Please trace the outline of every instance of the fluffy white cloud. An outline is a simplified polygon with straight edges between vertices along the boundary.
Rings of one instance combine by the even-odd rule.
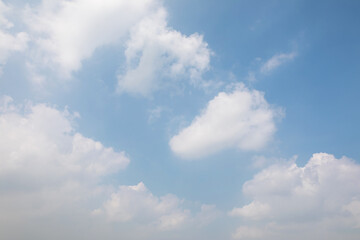
[[[336,235],[336,231],[347,230],[359,227],[360,173],[360,165],[345,157],[337,159],[332,155],[324,153],[314,154],[304,167],[297,166],[293,161],[286,164],[277,164],[269,167],[257,174],[254,178],[243,185],[243,193],[248,197],[254,200],[251,203],[240,208],[236,208],[231,211],[230,215],[242,217],[245,220],[253,220],[253,224],[261,228],[270,227],[280,236],[276,239],[282,239],[286,237],[282,234],[291,224],[293,229],[315,228],[311,230],[315,235],[309,239],[316,239],[316,233],[323,231],[329,231],[335,235],[331,239]],[[351,233],[346,239],[355,239]],[[297,230],[292,233],[296,235]],[[305,235],[300,235],[299,239]],[[360,231],[354,231],[355,234]],[[334,229],[331,228],[336,225]]]
[[[22,51],[26,49],[27,47],[27,43],[29,39],[28,35],[24,32],[13,33],[10,31],[13,26],[13,23],[6,18],[6,14],[12,11],[11,7],[7,5],[0,0],[0,72],[1,70],[1,66],[5,63],[11,52],[18,51]]]
[[[127,43],[126,50],[126,60],[127,64],[125,74],[119,76],[119,92],[123,91],[147,95],[161,86],[170,84],[160,80],[165,79],[189,78],[191,84],[196,85],[201,84],[201,74],[209,68],[210,57],[211,53],[201,35],[197,34],[186,36],[174,30],[167,26],[166,15],[165,9],[160,8],[156,13],[146,18],[132,29],[130,38]]]
[[[126,231],[130,239],[145,239],[135,237],[139,227],[151,234],[193,225],[201,226],[214,220],[218,213],[213,205],[202,205],[200,211],[196,214],[185,208],[182,200],[175,196],[170,194],[160,197],[153,195],[142,182],[134,186],[121,186],[116,190],[105,180],[128,165],[130,161],[124,152],[118,152],[92,139],[84,137],[74,129],[73,123],[78,116],[77,112],[72,114],[66,109],[62,111],[45,104],[35,104],[29,103],[22,105],[15,105],[11,97],[5,96],[0,99],[0,213],[0,237],[7,239],[26,239],[22,237],[13,237],[17,234],[10,230],[15,226],[25,226],[29,223],[40,226],[49,226],[54,229],[50,232],[54,234],[59,228],[51,224],[59,220],[61,227],[68,226],[67,221],[73,220],[78,224],[89,224],[94,221],[105,229],[109,226],[109,222],[99,216],[103,215],[117,225],[119,229],[123,229],[125,222],[127,227],[131,226],[132,230]],[[36,237],[36,230],[23,230],[22,235],[27,231]],[[109,239],[115,239],[118,233],[113,232]],[[36,239],[47,239],[50,237],[39,237]],[[73,232],[69,232],[69,236],[75,236]],[[44,218],[49,223],[43,223]],[[96,229],[97,234],[102,230]],[[90,239],[99,239],[91,236]]]
[[[268,73],[272,71],[280,66],[285,63],[292,60],[297,56],[296,52],[291,52],[289,53],[285,53],[277,54],[272,57],[267,61],[264,63],[260,70],[261,73]]]
[[[194,214],[188,209],[184,208],[184,201],[179,199],[177,196],[170,194],[164,196],[158,197],[152,194],[146,187],[142,181],[138,184],[133,186],[120,186],[117,191],[113,192],[110,196],[108,200],[104,202],[102,207],[93,211],[93,215],[106,216],[110,221],[117,222],[136,222],[163,231],[165,231],[182,228],[190,224],[198,226],[204,226],[215,220],[220,214],[214,205],[201,205],[200,211],[196,214]]]
[[[12,218],[22,219],[26,215],[37,215],[56,211],[64,205],[70,205],[78,201],[85,201],[101,189],[101,177],[115,173],[128,165],[129,161],[124,152],[116,152],[112,148],[104,147],[101,143],[85,137],[75,131],[73,127],[73,120],[77,114],[70,114],[67,110],[60,111],[53,107],[43,104],[34,105],[29,103],[24,106],[13,104],[11,97],[3,97],[0,102],[0,189],[0,207],[2,214],[0,221]]]
[[[85,137],[78,133],[73,129],[71,120],[74,116],[66,110],[62,112],[54,108],[44,104],[28,105],[23,114],[21,108],[17,107],[11,103],[11,98],[5,97],[1,108],[0,123],[1,136],[0,137],[0,156],[1,162],[0,175],[8,174],[10,172],[21,172],[21,174],[33,173],[44,174],[54,174],[81,173],[91,176],[100,176],[115,172],[126,167],[129,161],[123,152],[118,153],[111,148],[104,147],[101,143]],[[54,172],[49,172],[49,170],[54,170]]]
[[[206,85],[201,79],[201,74],[209,68],[210,57],[211,53],[201,35],[197,34],[186,36],[168,26],[166,18],[167,13],[160,0],[140,0],[136,1],[118,0],[63,0],[59,1],[49,0],[43,0],[40,4],[27,7],[25,17],[34,45],[29,54],[30,58],[28,66],[33,75],[39,76],[38,72],[47,73],[49,69],[56,71],[63,78],[70,78],[73,72],[81,68],[83,60],[91,57],[96,49],[105,46],[110,46],[119,50],[124,47],[126,61],[119,67],[118,86],[119,92],[126,92],[143,95],[147,95],[165,85],[170,84],[168,80],[189,79],[193,86]],[[35,77],[35,82],[43,82],[41,77]],[[32,66],[44,66],[39,70]]]
[[[275,123],[275,118],[280,115],[280,111],[271,107],[266,101],[262,92],[248,89],[243,85],[238,85],[231,93],[221,92],[213,99],[209,103],[199,116],[197,116],[189,126],[183,129],[175,136],[170,141],[170,148],[177,154],[185,158],[196,158],[201,157],[229,148],[238,148],[242,150],[257,150],[265,146],[276,130]]]
[[[33,8],[28,8],[26,20],[32,32],[38,47],[37,56],[41,56],[43,62],[49,63],[57,68],[60,67],[60,71],[67,77],[74,71],[78,70],[81,66],[81,61],[91,56],[96,48],[110,44],[122,43],[127,36],[130,28],[156,9],[158,4],[158,0],[143,0],[137,1],[115,0],[74,0],[70,1],[66,0],[57,1],[49,0],[43,0],[41,4]]]
[[[123,222],[132,221],[145,222],[154,225],[161,230],[167,230],[179,227],[180,226],[190,219],[190,211],[181,208],[182,201],[175,196],[170,194],[162,197],[156,197],[148,190],[142,182],[134,186],[120,186],[117,192],[113,193],[108,201],[105,202],[102,208],[94,211],[94,214],[99,214],[104,213],[110,220]]]

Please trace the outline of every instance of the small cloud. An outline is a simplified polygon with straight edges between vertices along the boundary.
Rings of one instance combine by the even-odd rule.
[[[265,74],[269,73],[277,68],[283,64],[294,59],[297,55],[297,53],[295,52],[291,52],[289,53],[285,53],[277,54],[272,57],[267,61],[264,63],[260,70],[261,73]]]
[[[255,82],[257,80],[256,77],[255,73],[251,71],[250,71],[247,76],[246,79],[248,82]]]
[[[152,109],[148,110],[149,115],[148,118],[148,123],[153,123],[160,118],[162,114],[165,110],[163,107],[159,106],[156,107]]]

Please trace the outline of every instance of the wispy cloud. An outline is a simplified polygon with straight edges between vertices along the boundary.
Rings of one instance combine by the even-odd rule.
[[[294,51],[292,51],[294,52],[277,54],[272,57],[263,64],[260,70],[261,73],[265,74],[270,72],[281,66],[283,64],[294,59],[297,55],[298,54]]]

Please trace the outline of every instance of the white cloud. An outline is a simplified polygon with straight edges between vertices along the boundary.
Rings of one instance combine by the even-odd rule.
[[[159,197],[152,194],[142,182],[134,186],[120,186],[117,190],[107,183],[106,179],[126,167],[130,161],[124,152],[117,152],[92,139],[85,137],[76,131],[73,126],[75,120],[80,114],[72,114],[66,109],[62,111],[45,104],[34,104],[30,103],[15,105],[11,97],[5,96],[0,99],[0,213],[0,225],[9,227],[5,229],[1,227],[0,236],[14,236],[13,232],[6,230],[18,225],[24,226],[29,222],[43,224],[41,219],[55,221],[59,215],[64,216],[66,220],[74,215],[79,224],[87,224],[91,215],[104,215],[110,220],[116,222],[121,229],[125,222],[130,224],[134,229],[128,232],[129,236],[136,236],[135,232],[144,226],[149,233],[166,231],[194,225],[201,226],[214,220],[218,213],[214,205],[202,205],[200,211],[195,214],[185,207],[183,200],[171,194]],[[93,220],[103,225],[110,224],[102,218],[94,216]]]
[[[356,222],[356,228],[360,228],[360,200],[353,200],[353,201],[343,207],[343,211],[344,210],[349,213],[353,216]]]
[[[201,35],[197,34],[186,36],[174,30],[167,26],[166,15],[165,9],[160,8],[156,13],[146,18],[132,29],[130,39],[128,40],[125,54],[127,63],[125,74],[119,76],[119,91],[147,95],[164,85],[170,85],[166,82],[160,80],[164,79],[189,78],[192,85],[201,85],[201,74],[209,68],[210,57],[211,53]]]
[[[11,28],[13,28],[13,23],[6,18],[6,14],[12,11],[12,8],[4,3],[0,0],[0,73],[1,71],[1,67],[5,64],[7,59],[12,52],[25,50],[27,47],[27,43],[29,39],[28,35],[25,32],[11,33]]]
[[[123,152],[119,153],[110,148],[104,147],[101,143],[85,137],[78,133],[73,129],[71,120],[74,116],[66,110],[62,112],[52,107],[42,104],[33,105],[31,104],[26,107],[26,113],[21,113],[21,111],[11,104],[11,98],[5,97],[1,108],[0,123],[1,134],[0,139],[0,154],[2,161],[0,170],[0,174],[5,174],[8,172],[16,172],[21,171],[25,174],[32,170],[41,174],[49,174],[48,170],[52,169],[59,173],[64,172],[82,172],[87,175],[96,176],[104,175],[115,172],[126,167],[129,161]],[[50,169],[38,169],[42,166]]]
[[[260,202],[254,201],[249,204],[241,208],[236,208],[232,210],[229,214],[231,215],[229,216],[240,216],[253,219],[259,219],[266,215],[270,212],[270,207],[268,204],[264,204]]]
[[[285,63],[292,60],[296,57],[297,53],[295,52],[291,52],[289,53],[285,53],[277,54],[272,57],[267,61],[264,63],[260,70],[261,73],[268,73],[272,71],[280,66]]]
[[[160,197],[154,196],[141,181],[139,184],[132,186],[120,186],[117,191],[113,192],[108,200],[104,203],[102,207],[93,211],[93,215],[105,215],[109,220],[117,222],[136,222],[152,226],[162,231],[176,229],[182,227],[186,224],[192,223],[200,226],[208,223],[214,220],[219,215],[214,205],[201,205],[201,211],[195,216],[192,215],[190,210],[183,208],[183,201],[174,195],[170,194]]]
[[[183,129],[175,136],[170,141],[170,148],[177,154],[185,158],[195,158],[202,157],[229,148],[238,148],[242,150],[258,150],[265,146],[272,137],[276,129],[275,124],[275,118],[280,115],[280,111],[271,107],[266,101],[262,92],[248,89],[243,85],[238,85],[231,93],[221,92],[213,99],[209,103],[199,116],[197,116],[189,126]]]
[[[34,55],[41,58],[42,62],[47,63],[54,68],[60,70],[64,77],[69,77],[72,72],[80,69],[82,60],[89,58],[98,47],[111,44],[120,44],[126,39],[129,29],[144,17],[155,10],[158,4],[158,0],[125,1],[127,0],[74,0],[70,1],[66,0],[57,1],[49,0],[43,0],[41,4],[33,8],[28,8],[26,16],[26,22],[31,30],[38,49]]]
[[[334,234],[331,239],[337,238],[336,231],[342,231],[354,228],[359,227],[360,173],[360,165],[347,158],[336,159],[333,155],[323,153],[314,154],[314,155],[304,167],[297,166],[294,161],[286,163],[273,165],[265,169],[259,173],[251,180],[246,182],[243,186],[243,193],[248,197],[252,199],[251,203],[240,208],[234,208],[230,214],[234,216],[239,216],[246,220],[252,220],[255,226],[262,228],[273,224],[273,229],[280,237],[276,239],[287,239],[283,234],[292,234],[288,232],[285,233],[287,228],[294,228],[293,234],[296,235],[298,230],[306,228],[315,234],[311,239],[316,239],[316,233],[322,232],[322,229],[332,230],[330,234]],[[305,235],[298,235],[297,238],[301,239]],[[354,236],[350,234],[348,239],[353,239]]]
[[[167,13],[160,0],[140,0],[136,1],[118,0],[63,0],[59,1],[49,0],[43,0],[41,3],[32,7],[28,6],[25,12],[25,20],[30,32],[34,47],[29,52],[29,70],[33,77],[35,83],[43,83],[43,78],[38,72],[48,73],[54,71],[62,78],[71,78],[73,72],[81,69],[82,61],[91,57],[96,49],[105,46],[110,46],[120,50],[124,46],[124,53],[126,61],[119,68],[118,84],[117,88],[119,92],[126,92],[134,94],[149,95],[154,91],[170,85],[175,80],[188,79],[193,86],[205,87],[210,84],[201,80],[201,76],[204,71],[208,70],[211,52],[202,36],[196,33],[189,36],[184,35],[168,26],[166,17]],[[31,66],[43,66],[37,69]]]
[[[71,114],[66,110],[60,111],[53,107],[43,104],[36,104],[16,105],[12,103],[12,99],[6,96],[1,99],[0,104],[0,184],[1,188],[0,195],[0,211],[4,214],[0,217],[0,221],[11,218],[22,219],[26,216],[31,215],[47,214],[58,211],[63,206],[71,206],[78,201],[87,202],[92,195],[98,194],[102,187],[100,183],[102,177],[115,173],[127,166],[130,161],[124,152],[116,152],[112,148],[104,147],[101,143],[85,137],[73,129],[73,121],[77,114]]]

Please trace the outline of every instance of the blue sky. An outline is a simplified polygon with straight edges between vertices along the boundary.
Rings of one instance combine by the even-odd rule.
[[[142,0],[129,2],[124,0],[67,0],[11,1],[1,0],[0,5],[0,185],[0,227],[0,239],[74,239],[78,238],[139,239],[358,239],[360,222],[360,182],[359,121],[360,33],[358,29],[360,4],[356,1],[288,1]],[[20,225],[22,231],[13,231]]]

